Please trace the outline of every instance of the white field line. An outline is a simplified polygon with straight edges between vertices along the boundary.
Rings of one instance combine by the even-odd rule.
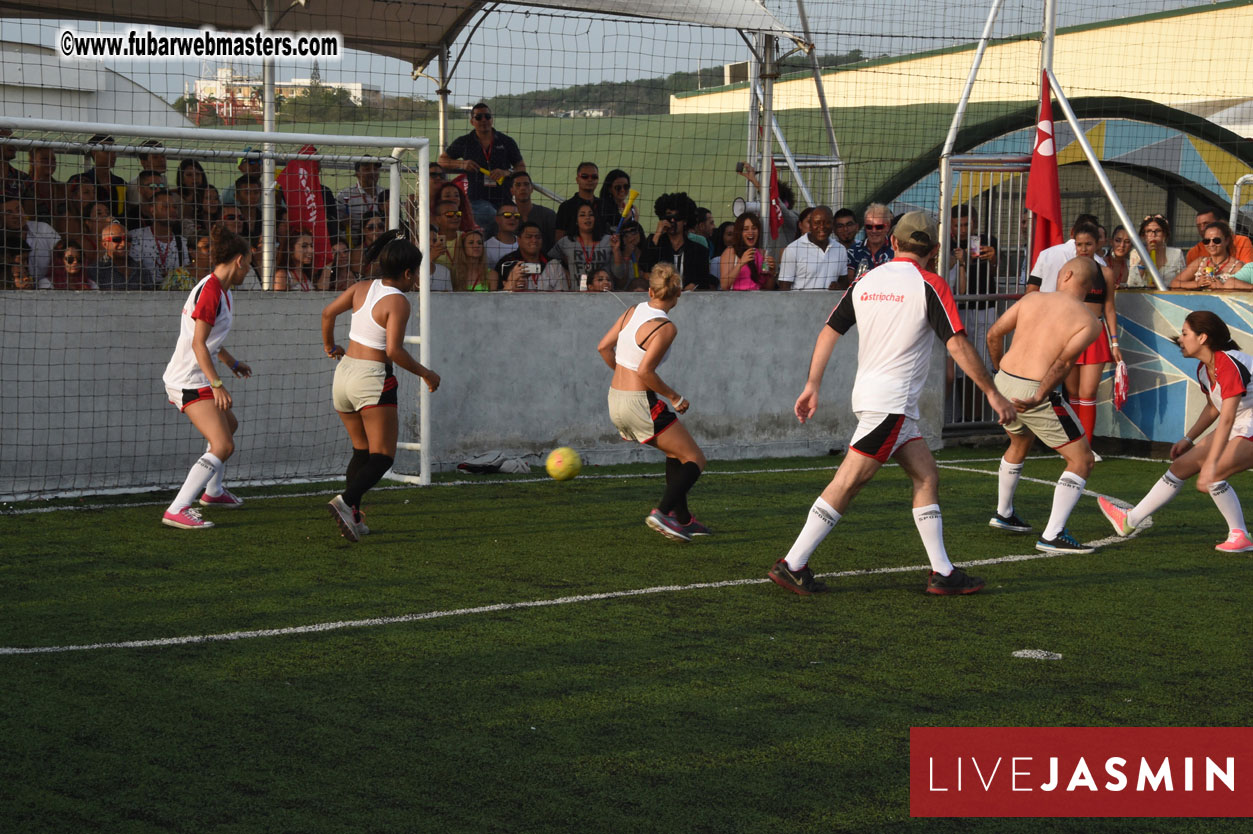
[[[46,654],[113,649],[150,648],[236,641],[259,638],[287,636],[410,623],[443,618],[557,606],[658,594],[765,584],[769,578],[752,578],[682,585],[673,585],[528,601],[516,602],[357,620],[329,622],[281,628],[88,644],[39,647],[0,647],[0,656]],[[817,574],[820,578],[838,578],[931,570],[929,564],[894,567],[850,570]],[[958,563],[964,568],[1054,558],[1065,554],[1030,552]],[[1097,548],[1123,539],[1119,537],[1109,536],[1086,544]],[[999,473],[942,464],[942,468],[988,475]],[[1132,536],[1153,525],[1151,517]],[[1049,484],[1053,482],[1032,478],[1022,478],[1036,483]],[[815,471],[814,470],[762,470],[767,471]],[[1112,499],[1121,506],[1129,506],[1117,499]],[[1086,495],[1098,495],[1085,489]]]
[[[0,516],[87,511],[165,506],[169,503],[166,499],[136,502],[80,504],[73,505],[0,508]],[[467,476],[467,480],[434,482],[428,488],[544,483],[552,480],[546,476],[514,479],[483,479]],[[716,470],[703,473],[702,477],[832,471],[839,465],[834,461],[831,466],[756,469],[727,471]],[[331,488],[312,491],[265,494],[244,496],[247,502],[332,495]],[[596,474],[580,475],[579,480],[618,480],[638,478],[661,478],[664,472],[629,474]],[[372,487],[371,492],[426,488],[408,484]],[[993,458],[963,459],[961,463],[990,463],[1002,460],[1000,456]],[[1106,456],[1111,460],[1115,459],[1148,462],[1164,462],[1147,458]],[[1061,460],[1057,455],[1028,456],[1027,460]],[[888,463],[882,468],[897,468],[898,464]],[[970,470],[988,474],[982,470]],[[941,467],[950,465],[941,463]]]

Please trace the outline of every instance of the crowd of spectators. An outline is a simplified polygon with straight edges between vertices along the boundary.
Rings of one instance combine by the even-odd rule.
[[[648,271],[658,262],[672,263],[688,291],[842,290],[864,272],[894,258],[889,236],[895,219],[886,204],[870,204],[859,216],[850,209],[814,205],[796,213],[791,189],[779,181],[780,210],[771,221],[751,210],[723,221],[683,192],[666,192],[647,202],[639,200],[628,171],[613,168],[603,179],[595,161],[580,162],[573,173],[574,192],[554,210],[533,202],[535,188],[518,144],[496,128],[491,107],[481,102],[470,110],[471,131],[453,140],[429,169],[432,287],[435,291],[646,291]],[[261,245],[261,160],[246,147],[230,186],[220,192],[197,159],[183,159],[171,173],[162,143],[146,140],[138,152],[139,173],[128,183],[115,172],[114,138],[100,134],[89,139],[84,169],[58,180],[58,153],[48,148],[29,149],[26,172],[15,167],[17,148],[0,143],[0,191],[3,221],[1,289],[189,289],[208,268],[209,233],[217,222]],[[339,291],[376,271],[362,255],[387,228],[388,191],[380,187],[380,164],[364,160],[355,164],[353,184],[334,194],[324,187],[329,245],[319,257],[311,230],[289,224],[280,195],[274,241],[274,291]],[[1206,208],[1195,215],[1200,242],[1187,251],[1172,245],[1172,225],[1162,215],[1147,216],[1136,230],[1171,289],[1253,291],[1253,243],[1233,232],[1217,210]],[[995,237],[980,232],[978,214],[961,205],[953,209],[949,283],[958,294],[1018,293],[1052,267],[1027,262],[1024,230],[1017,251],[1004,252]],[[1100,228],[1098,250],[1115,287],[1152,287],[1148,272],[1126,229],[1117,226],[1107,242],[1096,217],[1083,217]],[[403,223],[417,225],[416,197],[405,202]],[[756,171],[747,163],[736,169],[757,185]]]

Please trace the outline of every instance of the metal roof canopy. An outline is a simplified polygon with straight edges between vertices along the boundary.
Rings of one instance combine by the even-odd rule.
[[[790,37],[784,25],[757,0],[639,0],[628,7],[603,0],[532,0],[520,3],[502,4],[464,0],[370,0],[350,5],[317,0],[294,0],[284,9],[284,0],[216,0],[212,2],[172,3],[167,0],[131,0],[125,4],[98,0],[0,0],[0,17],[74,19],[193,29],[209,27],[226,31],[245,31],[264,26],[266,5],[273,22],[269,30],[293,32],[340,32],[348,47],[411,62],[417,69],[423,68],[445,47],[450,46],[465,26],[479,11],[491,11],[500,5],[540,7],[697,24],[711,27],[763,32]]]

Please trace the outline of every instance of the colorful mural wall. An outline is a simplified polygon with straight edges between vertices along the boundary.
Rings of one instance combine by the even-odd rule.
[[[1120,346],[1128,367],[1130,394],[1121,411],[1115,411],[1112,402],[1112,366],[1101,386],[1096,435],[1141,440],[1172,442],[1178,440],[1197,418],[1205,405],[1206,399],[1195,381],[1196,360],[1184,359],[1171,339],[1179,334],[1184,319],[1192,310],[1207,310],[1215,313],[1227,323],[1235,339],[1245,351],[1253,351],[1253,304],[1238,295],[1196,292],[1160,293],[1141,291],[1121,291],[1117,296]]]

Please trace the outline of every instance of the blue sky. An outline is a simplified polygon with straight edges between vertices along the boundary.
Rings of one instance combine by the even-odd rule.
[[[511,6],[497,11],[477,30],[453,81],[453,103],[462,104],[495,95],[606,80],[631,80],[747,60],[747,49],[736,32],[685,25],[657,23]],[[806,5],[819,53],[840,53],[860,48],[866,55],[901,54],[973,41],[980,35],[990,3],[961,5],[943,3],[925,4],[912,0],[881,0],[873,4],[813,0]],[[434,98],[436,85],[430,78],[411,79],[407,63],[351,51],[341,62],[319,64],[324,81],[359,81],[381,88],[385,94]],[[217,65],[196,63],[121,61],[111,67],[170,101],[182,94],[184,84]],[[1063,26],[1179,8],[1178,0],[1127,0],[1072,2],[1059,0],[1059,26]],[[95,32],[96,23],[2,20],[0,38],[54,47],[56,32],[64,25]],[[1041,29],[1042,0],[1007,0],[993,35],[1003,37]],[[801,31],[794,4],[772,1],[766,4],[788,27]],[[311,61],[278,64],[278,78],[308,77]],[[259,72],[259,65],[239,64],[236,69]],[[465,36],[453,48],[454,57],[463,51]],[[128,27],[102,23],[103,32]]]

